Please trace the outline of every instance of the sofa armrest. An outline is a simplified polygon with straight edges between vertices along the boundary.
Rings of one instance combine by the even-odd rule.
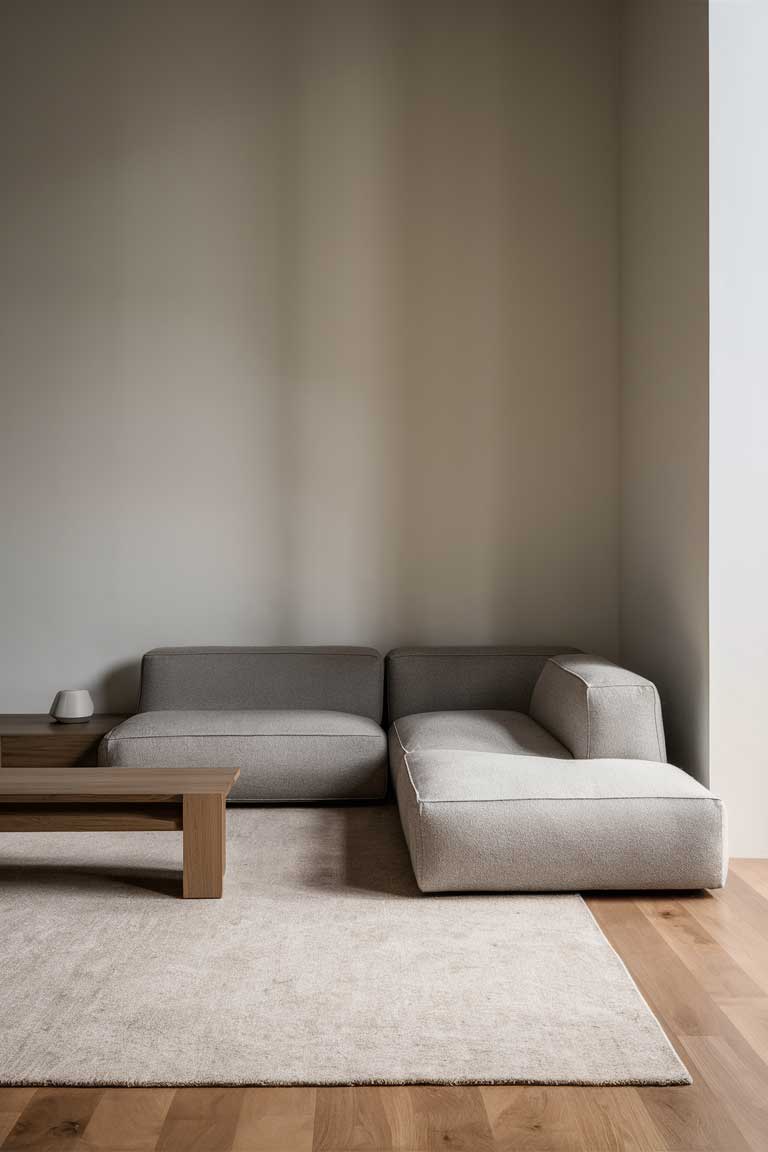
[[[652,683],[599,657],[583,654],[553,656],[548,660],[535,685],[530,708],[531,717],[560,741],[578,759],[603,758],[642,759],[663,762],[667,760],[659,694]]]

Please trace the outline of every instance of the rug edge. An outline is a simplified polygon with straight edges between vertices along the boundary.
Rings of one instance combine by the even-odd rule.
[[[638,1081],[640,1085],[664,1086],[675,1083],[693,1084],[693,1079],[688,1069],[662,1024],[657,1014],[651,1006],[629,970],[624,960],[608,938],[600,924],[592,912],[582,893],[575,893],[580,901],[585,912],[597,933],[616,958],[624,973],[652,1019],[658,1031],[674,1060],[679,1067],[685,1079],[661,1081]]]
[[[387,1087],[430,1086],[542,1086],[609,1087],[685,1087],[693,1084],[693,1078],[680,1061],[684,1074],[679,1077],[595,1079],[559,1078],[461,1079],[422,1078],[406,1079],[346,1079],[338,1080],[270,1079],[227,1079],[223,1078],[130,1080],[117,1078],[17,1079],[0,1077],[0,1088],[43,1088],[47,1087],[82,1088],[97,1087],[156,1088],[205,1087],[252,1087],[256,1088],[293,1087],[354,1087],[377,1086]]]

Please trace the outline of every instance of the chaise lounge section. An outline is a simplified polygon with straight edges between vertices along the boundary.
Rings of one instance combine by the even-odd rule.
[[[229,797],[232,801],[300,803],[304,802],[383,799],[387,791],[387,737],[381,726],[383,702],[383,659],[374,649],[330,647],[290,648],[185,648],[157,648],[143,657],[139,712],[112,730],[100,745],[100,764],[114,766],[240,768],[240,776]]]
[[[404,830],[418,884],[422,891],[537,891],[615,889],[689,889],[721,887],[726,876],[725,817],[722,802],[683,771],[667,763],[659,696],[654,684],[601,658],[563,649],[422,649],[398,649],[389,654],[387,674],[390,728],[390,766]]]

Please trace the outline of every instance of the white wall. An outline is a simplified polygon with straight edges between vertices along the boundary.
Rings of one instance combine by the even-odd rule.
[[[710,3],[710,99],[711,465],[711,604],[711,782],[728,806],[732,854],[768,857],[768,761],[766,731],[768,624],[768,294],[765,287],[768,257],[768,7],[765,0],[718,2]]]
[[[157,643],[419,642],[564,641],[616,655],[618,614],[617,257],[615,9],[610,0],[479,0],[280,2],[8,0],[0,8],[2,180],[0,184],[0,710],[42,710],[59,687],[92,686],[99,706],[131,707],[138,654]]]
[[[622,7],[621,48],[621,176],[620,181],[621,263],[621,518],[620,650],[622,661],[657,682],[662,698],[670,759],[706,782],[708,769],[708,346],[707,189],[708,125],[707,4],[697,0],[626,0]]]

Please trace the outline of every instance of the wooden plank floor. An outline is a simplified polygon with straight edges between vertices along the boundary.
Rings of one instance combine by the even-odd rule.
[[[469,1152],[603,1152],[768,1152],[768,861],[734,860],[727,886],[723,892],[677,897],[590,896],[589,905],[660,1019],[694,1077],[693,1086],[676,1088],[468,1087],[213,1089],[0,1089],[0,1148],[108,1152],[343,1152],[462,1150]]]

